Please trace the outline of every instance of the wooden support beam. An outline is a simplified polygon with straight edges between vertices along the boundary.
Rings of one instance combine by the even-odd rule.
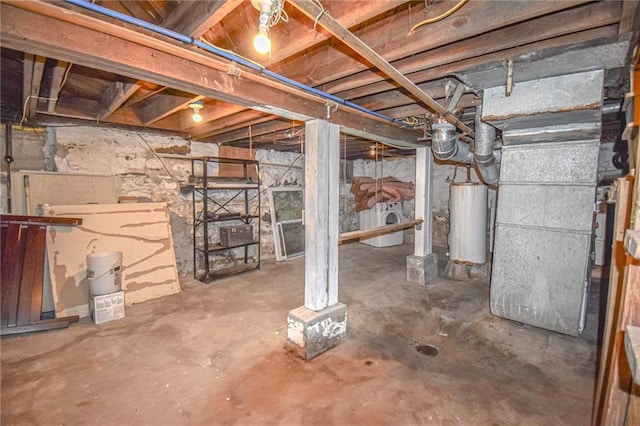
[[[23,113],[23,119],[28,118],[29,113],[28,109],[31,98],[32,88],[32,84],[33,72],[35,57],[32,53],[25,53],[23,61],[23,97],[22,101]]]
[[[403,11],[355,32],[357,36],[390,62],[413,56],[418,53],[449,45],[456,42],[477,36],[478,28],[493,30],[503,28],[541,16],[572,8],[589,1],[572,1],[551,2],[545,1],[526,1],[510,2],[509,7],[504,7],[504,3],[497,1],[473,1],[468,3],[452,17],[430,25],[408,37],[406,33],[399,31],[389,33],[388,29],[397,21],[414,22],[415,9]],[[327,75],[333,79],[345,77],[369,68],[369,66],[329,46],[318,48],[314,56],[323,58],[322,61],[313,61],[307,56],[302,55],[272,68],[276,72],[287,72],[287,76],[298,81],[309,81],[316,85],[327,83]],[[504,42],[510,38],[508,29],[502,33]],[[494,50],[501,49],[499,43]],[[423,31],[427,31],[429,36],[425,36]],[[620,7],[612,4],[612,8]]]
[[[322,120],[311,120],[306,123],[305,128],[306,149],[305,156],[305,307],[314,311],[319,311],[338,303],[338,238],[339,228],[338,187],[339,183],[340,135],[338,126]]]
[[[151,6],[152,2],[146,2],[131,0],[120,0],[120,2],[125,9],[134,17],[142,20],[156,24],[161,22],[163,18],[157,10]]]
[[[420,257],[425,257],[432,253],[433,207],[433,176],[434,162],[431,147],[424,147],[416,150],[415,180],[416,184],[415,193],[415,215],[416,219],[421,218],[426,221],[416,230],[414,241],[414,255]]]
[[[100,121],[106,119],[112,114],[140,88],[137,84],[120,82],[119,80],[110,84],[104,93],[100,102],[97,119]]]
[[[311,18],[316,20],[335,37],[340,40],[400,85],[424,104],[435,113],[443,116],[444,119],[455,126],[464,133],[472,137],[474,136],[474,131],[456,117],[448,113],[443,106],[439,104],[418,87],[408,78],[394,67],[365,43],[338,22],[323,11],[316,3],[311,0],[288,0],[295,6],[304,12]]]
[[[305,120],[315,117],[326,117],[329,103],[324,99],[245,69],[240,76],[228,75],[228,61],[207,55],[133,31],[43,2],[24,2],[11,0],[0,3],[3,20],[0,34],[6,47],[18,50],[50,55],[58,59],[74,62],[137,79],[142,79],[190,93],[196,93],[290,119]],[[394,146],[411,148],[417,146],[418,133],[364,113],[340,105],[337,110],[331,111],[331,121],[340,125],[344,133],[361,136]],[[72,47],[67,41],[70,34],[75,38]]]
[[[263,136],[272,134],[275,132],[284,131],[292,127],[292,122],[285,122],[277,120],[273,120],[269,117],[266,117],[262,123],[252,124],[251,127],[251,137],[258,142],[266,140],[264,139],[273,140],[270,136],[266,138]],[[216,143],[227,143],[249,138],[249,127],[244,123],[238,129],[219,134],[212,141]],[[256,121],[252,121],[252,123],[256,123]]]
[[[504,61],[504,58],[510,58],[536,51],[555,48],[567,45],[584,43],[597,39],[604,39],[617,36],[617,25],[613,24],[599,28],[537,42],[487,54],[481,56],[458,60],[438,66],[424,68],[423,70],[407,74],[410,79],[416,83],[420,83],[447,75],[458,73],[468,69]],[[393,82],[381,80],[378,76],[371,79],[362,72],[347,79],[338,80],[319,87],[321,89],[347,99],[391,90],[397,87]],[[437,54],[432,60],[436,63],[440,62]],[[378,81],[377,83],[369,84],[373,81]]]
[[[218,22],[232,10],[240,4],[242,0],[218,1],[189,1],[180,3],[174,11],[164,21],[163,26],[183,34],[189,34],[196,39]],[[98,120],[104,120],[129,100],[140,88],[140,84],[115,82],[110,85],[103,97]],[[133,15],[144,13],[137,2],[129,1],[125,5]],[[167,115],[160,115],[156,118],[149,118],[149,123],[159,120]],[[148,111],[142,111],[141,116],[143,121],[147,120]],[[140,9],[135,14],[131,7]]]
[[[186,131],[198,136],[202,135],[206,137],[214,133],[221,128],[227,128],[229,124],[234,125],[228,121],[234,119],[233,117],[240,115],[239,113],[246,114],[244,121],[245,125],[250,120],[264,116],[265,114],[254,111],[248,110],[242,106],[234,105],[218,101],[214,108],[208,108],[201,111],[202,123],[195,123],[191,118],[190,114],[185,114],[182,127],[182,130]]]
[[[617,23],[620,18],[620,5],[606,3],[594,3],[576,9],[561,12],[513,25],[505,29],[497,29],[478,36],[439,47],[392,62],[392,65],[414,82],[421,83],[425,79],[416,79],[414,73],[431,69],[443,65],[451,64],[471,58],[477,60],[482,57],[497,52],[504,52],[502,57],[507,58],[515,55],[507,49],[517,48],[525,54],[533,51],[531,44],[543,40],[550,46],[578,43],[586,38],[578,34],[582,31]],[[318,87],[331,93],[338,93],[348,99],[361,96],[358,92],[353,93],[354,82],[358,82],[358,87],[363,88],[385,79],[374,71],[365,70],[323,85]],[[375,90],[389,90],[398,87],[391,82],[388,82]],[[586,33],[595,38],[601,37],[600,32]]]
[[[190,103],[205,98],[202,96],[186,96],[183,94],[173,94],[163,93],[153,97],[142,109],[140,114],[142,122],[146,125],[154,123],[178,111],[186,109]]]
[[[64,78],[71,66],[68,62],[58,60],[53,70],[51,79],[49,97],[47,109],[48,112],[54,112],[57,103],[64,83]]]
[[[338,241],[339,244],[343,244],[380,236],[411,228],[422,223],[422,219],[412,219],[398,224],[388,225],[362,230],[353,231],[340,234]]]
[[[619,34],[625,34],[629,32],[637,31],[640,26],[640,2],[636,1],[622,1],[622,12],[620,21],[619,26]]]
[[[616,424],[614,423],[606,423],[605,419],[611,421],[609,407],[612,393],[621,392],[613,388],[614,384],[618,382],[618,361],[620,353],[619,340],[620,336],[619,329],[623,299],[626,251],[624,245],[625,231],[628,227],[630,219],[632,205],[631,201],[633,178],[627,177],[616,180],[616,206],[614,222],[612,252],[608,286],[607,305],[603,337],[601,349],[598,375],[595,393],[592,417],[592,425],[596,426],[604,424]]]
[[[42,56],[29,54],[25,54],[23,69],[23,115],[28,121],[33,122],[34,120],[37,108],[45,62],[46,62],[46,58]]]
[[[332,3],[330,13],[338,21],[347,28],[352,28],[402,6],[406,2],[403,0],[389,0],[361,1],[349,0],[351,1],[335,2]],[[321,43],[328,39],[327,35],[319,31],[310,31],[308,27],[302,26],[297,26],[290,30],[284,31],[278,31],[276,26],[272,32],[272,45],[278,47],[272,51],[268,62],[273,65],[286,59],[296,54]],[[295,43],[288,42],[296,39]],[[250,45],[249,49],[254,49]]]
[[[184,34],[188,34],[197,39],[203,35],[204,33],[217,24],[228,14],[241,4],[243,0],[211,0],[207,1],[186,1],[179,4],[176,8],[164,21],[163,26],[179,33]]]

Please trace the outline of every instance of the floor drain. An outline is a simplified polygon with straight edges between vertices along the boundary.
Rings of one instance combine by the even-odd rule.
[[[416,350],[421,354],[427,356],[437,356],[439,353],[438,349],[434,346],[430,345],[420,345],[416,347]]]

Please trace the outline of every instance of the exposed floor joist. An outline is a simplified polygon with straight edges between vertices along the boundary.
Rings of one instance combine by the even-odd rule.
[[[30,51],[73,62],[78,61],[92,67],[138,79],[144,79],[191,93],[196,93],[292,119],[304,120],[316,117],[325,118],[327,113],[327,101],[246,71],[240,76],[227,75],[228,64],[190,50],[82,15],[62,10],[58,7],[44,3],[4,2],[2,6],[2,13],[12,25],[2,27],[2,36],[6,46],[17,50]],[[408,129],[404,129],[370,116],[340,107],[331,113],[332,122],[340,124],[344,132],[403,147],[415,146],[418,134]],[[71,33],[77,41],[72,48],[65,42]],[[194,80],[193,76],[204,76]]]

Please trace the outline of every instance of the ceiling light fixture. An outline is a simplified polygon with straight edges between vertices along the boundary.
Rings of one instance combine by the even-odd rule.
[[[199,123],[202,121],[202,116],[200,115],[200,111],[203,107],[203,104],[201,100],[199,100],[193,102],[189,104],[189,106],[193,111],[193,113],[192,118],[194,122]]]
[[[260,11],[259,24],[259,28],[258,33],[254,39],[254,47],[258,53],[263,54],[270,52],[271,48],[271,43],[268,32],[269,24],[272,14],[272,0],[250,0],[253,6]]]

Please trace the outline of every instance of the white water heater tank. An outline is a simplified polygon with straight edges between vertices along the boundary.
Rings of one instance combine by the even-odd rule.
[[[449,259],[457,263],[480,264],[486,263],[487,249],[487,213],[488,187],[482,183],[468,182],[466,183],[454,183],[450,185],[450,197],[449,201],[450,219],[450,229],[448,238],[449,252]]]

